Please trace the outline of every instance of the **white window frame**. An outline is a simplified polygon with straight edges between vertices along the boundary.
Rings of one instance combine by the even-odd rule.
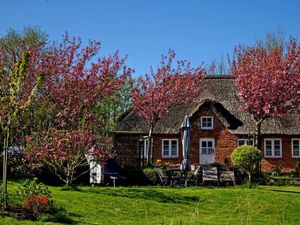
[[[300,158],[300,138],[292,138],[291,141],[291,149],[292,153],[290,154],[292,154],[292,158]],[[294,148],[293,141],[298,141],[299,143],[299,155],[294,155]]]
[[[178,158],[179,152],[179,150],[178,139],[162,139],[162,158]],[[169,143],[169,151],[168,149],[169,154],[168,155],[164,155],[164,141],[168,141]],[[172,153],[172,141],[176,141],[177,150],[177,154],[175,155],[170,154]]]
[[[252,141],[252,142],[254,146],[254,141],[251,137],[250,139],[246,138],[238,138],[237,145],[238,146],[249,145],[248,142],[251,141]],[[239,142],[242,141],[245,143],[243,145],[239,145]]]
[[[264,140],[264,157],[267,158],[282,158],[282,139],[280,138],[267,138],[265,139]],[[274,141],[279,141],[280,143],[280,154],[279,156],[275,156],[274,151],[275,153],[274,146]],[[266,143],[267,141],[271,141],[271,148],[272,154],[271,156],[267,156],[266,153]]]
[[[200,117],[201,129],[206,130],[212,130],[214,126],[214,123],[213,116],[202,116]],[[211,127],[204,127],[203,124],[203,119],[211,119]]]

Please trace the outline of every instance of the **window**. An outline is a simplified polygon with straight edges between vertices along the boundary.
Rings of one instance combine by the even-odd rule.
[[[213,129],[213,117],[209,116],[205,116],[201,117],[201,129]]]
[[[213,140],[201,140],[201,154],[214,154],[214,147],[213,147],[214,145]]]
[[[264,142],[264,152],[265,157],[273,157],[277,158],[282,157],[282,152],[281,139],[265,139]]]
[[[178,140],[176,139],[163,139],[162,142],[162,157],[167,158],[173,158],[178,157]]]
[[[292,139],[292,157],[297,158],[299,157],[300,159],[300,139]]]
[[[254,144],[253,139],[249,139],[241,138],[242,139],[238,139],[238,146],[248,145],[252,145],[253,147]]]

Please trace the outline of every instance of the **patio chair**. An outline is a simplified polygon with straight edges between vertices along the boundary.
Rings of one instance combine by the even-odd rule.
[[[185,177],[182,170],[178,169],[179,168],[174,168],[167,171],[169,172],[169,176],[170,186],[180,186],[185,184]]]
[[[203,167],[202,170],[202,179],[203,183],[211,183],[213,182],[218,184],[219,185],[218,171],[217,167]]]
[[[106,185],[109,185],[110,182],[108,181],[110,180],[112,181],[112,185],[115,187],[116,186],[116,182],[117,180],[122,181],[127,180],[127,177],[120,175],[119,168],[119,167],[115,161],[116,160],[109,160],[105,166],[104,167],[104,181]]]
[[[160,167],[155,167],[155,169],[159,179],[160,185],[163,186],[167,185],[168,181],[168,176],[165,175]]]
[[[225,183],[232,182],[235,186],[235,176],[234,171],[226,170],[224,171],[220,171],[220,181],[221,183]]]

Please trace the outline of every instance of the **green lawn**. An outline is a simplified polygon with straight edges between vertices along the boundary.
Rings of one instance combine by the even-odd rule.
[[[300,187],[274,187],[260,186],[250,189],[241,187],[221,188],[172,188],[150,187],[80,187],[80,191],[63,191],[58,187],[50,187],[55,202],[63,207],[68,211],[70,219],[79,224],[128,224],[132,225],[137,224],[165,224],[169,225],[174,224],[242,224],[270,224],[274,225],[279,224],[289,224],[293,225],[300,224]],[[10,218],[0,218],[0,224],[46,224],[41,222],[20,221]],[[10,181],[9,186],[10,198],[13,202],[18,200],[14,193],[17,187],[17,183]]]

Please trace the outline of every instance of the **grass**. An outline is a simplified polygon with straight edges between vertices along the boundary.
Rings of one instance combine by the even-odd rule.
[[[111,225],[116,224],[128,224],[132,225],[137,224],[162,224],[166,225],[185,224],[239,224],[243,225],[252,224],[292,224],[290,225],[300,224],[300,188],[284,186],[280,187],[258,186],[254,188],[239,187],[221,188],[172,188],[150,187],[81,187],[77,190],[63,190],[59,187],[50,187],[55,202],[67,210],[69,219],[76,224],[107,224]],[[22,221],[15,219],[6,217],[0,219],[0,224],[56,224],[53,223]],[[15,191],[18,184],[17,182],[9,182],[10,199],[14,202],[18,201]]]

